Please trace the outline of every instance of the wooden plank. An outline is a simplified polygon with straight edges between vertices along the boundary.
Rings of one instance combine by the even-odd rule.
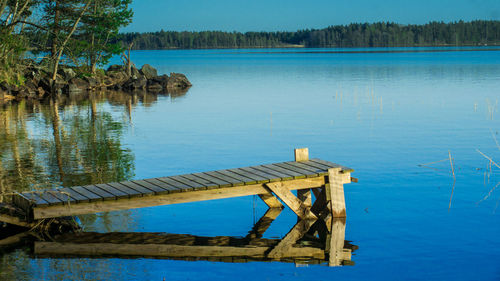
[[[300,190],[297,190],[297,198],[301,201],[302,201],[305,206],[309,208],[313,207],[312,206],[312,197],[311,190],[309,189],[304,189]]]
[[[327,170],[321,169],[304,164],[306,163],[299,162],[295,162],[291,161],[289,162],[285,162],[285,163],[295,167],[301,168],[305,170],[309,171],[317,175],[325,175],[327,174]]]
[[[219,170],[215,172],[222,174],[226,176],[231,177],[247,185],[250,184],[256,184],[257,182],[257,181],[252,179],[238,174],[230,171],[231,170]]]
[[[315,220],[311,219],[303,220],[299,221],[281,241],[269,252],[267,256],[274,259],[279,259],[280,257],[287,256],[291,249],[293,249],[293,245],[301,238],[305,235],[312,225],[314,224]]]
[[[329,173],[328,177],[329,183],[326,187],[327,198],[330,197],[330,205],[333,218],[342,218],[346,217],[346,210],[344,193],[343,182],[343,175],[340,174],[341,168],[339,167],[337,168],[332,168],[328,170]]]
[[[342,266],[344,259],[350,260],[350,257],[346,256],[344,252],[348,249],[344,249],[345,239],[345,220],[339,219],[333,219],[331,226],[331,234],[326,244],[330,246],[327,250],[329,254],[329,266]]]
[[[239,186],[244,185],[244,182],[241,181],[233,178],[220,173],[215,172],[217,171],[213,171],[211,172],[207,172],[203,173],[225,181],[231,183],[231,186]]]
[[[103,200],[102,197],[80,186],[74,186],[68,188],[71,189],[84,196],[87,198],[88,198],[89,202],[92,201],[98,201]],[[60,215],[63,216],[65,215]]]
[[[264,171],[268,171],[270,173],[275,173],[277,172],[285,176],[287,176],[284,178],[282,176],[282,179],[284,179],[287,177],[296,179],[306,178],[306,176],[300,173],[295,172],[288,169],[284,169],[280,167],[273,164],[267,164],[265,165],[261,165],[254,168],[261,168],[261,166]]]
[[[279,198],[298,216],[303,219],[317,219],[316,215],[301,201],[285,186],[284,187],[283,182],[278,182],[276,183],[269,183],[265,184],[271,191],[275,193],[278,198]]]
[[[188,191],[193,189],[193,187],[180,182],[174,180],[169,177],[162,177],[160,178],[155,178],[158,180],[166,183],[170,185],[178,188],[182,191]]]
[[[199,177],[212,182],[218,185],[218,187],[229,187],[233,185],[230,182],[224,181],[220,179],[209,175],[204,173],[194,173],[196,174],[191,174],[197,177]]]
[[[155,194],[165,194],[169,193],[169,190],[161,187],[161,186],[150,183],[143,180],[134,180],[131,182],[147,188],[150,190],[154,191]]]
[[[311,160],[309,161],[302,162],[303,164],[313,167],[323,170],[327,171],[329,168],[333,168],[330,166],[326,165],[312,161]]]
[[[72,201],[76,201],[72,199],[70,194],[68,194],[61,189],[55,189],[51,194],[56,197],[60,200],[65,204],[67,204],[71,202]]]
[[[305,177],[313,177],[317,176],[317,174],[305,169],[301,168],[285,163],[276,163],[275,166],[278,166],[284,169],[290,170],[300,174],[304,176]]]
[[[70,208],[66,205],[39,207],[33,208],[34,218],[36,219],[56,217],[103,212],[138,208],[174,204],[201,201],[236,197],[268,193],[270,191],[261,184],[220,188],[216,189],[173,193],[162,195],[119,199],[115,201],[100,201],[85,203],[74,204]],[[318,177],[316,178],[310,178],[285,181],[280,183],[285,187],[291,190],[322,187],[325,183],[325,177]]]
[[[280,208],[280,209],[284,207],[278,199],[273,195],[269,193],[267,194],[260,194],[258,195],[264,202],[269,208]]]
[[[322,159],[314,158],[315,159],[311,159],[311,161],[322,164],[327,165],[333,168],[341,168],[341,171],[344,172],[351,172],[355,171],[353,169],[348,167],[342,166],[338,164],[323,160]]]
[[[128,198],[129,196],[130,195],[121,190],[119,190],[109,185],[105,184],[96,184],[95,186],[109,193],[114,194],[112,195],[118,198]]]
[[[90,200],[86,197],[75,191],[70,188],[62,188],[61,191],[68,193],[69,193],[72,199],[77,202],[87,201]]]
[[[40,197],[51,205],[63,204],[63,201],[62,201],[52,194],[51,193],[50,191],[44,190],[45,191],[40,191],[42,192],[36,195]]]
[[[182,191],[180,188],[170,185],[155,178],[151,178],[149,179],[145,179],[144,181],[161,187],[169,191],[169,193],[183,192]]]
[[[139,192],[145,196],[151,195],[155,194],[153,190],[147,188],[132,182],[128,181],[120,182],[120,184],[121,184],[135,190]]]
[[[190,181],[195,182],[204,186],[205,189],[209,189],[218,188],[219,186],[219,185],[208,180],[194,175],[195,174],[184,174],[186,175],[181,175],[181,177],[185,178]]]
[[[308,148],[299,148],[294,150],[295,157],[295,161],[299,162],[302,161],[307,161],[309,159],[309,155]]]
[[[32,223],[29,223],[20,219],[19,217],[11,216],[7,214],[1,214],[0,212],[0,222],[3,222],[23,227],[28,227],[30,228],[34,226],[36,224]]]
[[[85,189],[96,194],[102,198],[104,200],[114,200],[117,198],[112,193],[104,190],[96,186],[92,185],[88,185],[84,186],[81,186]]]
[[[266,179],[271,182],[281,181],[281,179],[279,176],[272,174],[270,174],[254,168],[255,167],[243,167],[245,168],[241,168],[237,169],[240,170],[245,171],[249,173],[261,176],[261,177]]]
[[[23,192],[25,193],[20,193],[31,202],[36,205],[48,205],[49,203],[39,196],[34,193],[30,192]]]
[[[251,179],[257,183],[266,183],[271,181],[265,177],[251,173],[241,169],[230,169],[226,171],[228,171]]]
[[[103,184],[102,188],[106,188],[106,184],[108,186],[110,186],[123,192],[127,194],[128,194],[129,197],[142,197],[143,195],[142,193],[136,190],[124,185],[120,183],[114,182],[115,183],[111,183]]]
[[[181,176],[170,176],[169,178],[179,182],[188,186],[192,189],[206,189],[206,186],[197,182],[193,181],[192,181]]]

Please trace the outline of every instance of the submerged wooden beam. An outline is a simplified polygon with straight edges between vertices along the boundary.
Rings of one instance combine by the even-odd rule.
[[[33,208],[33,215],[35,220],[46,218],[50,218],[112,211],[139,208],[173,204],[202,201],[236,197],[269,193],[268,189],[262,184],[255,184],[251,185],[237,186],[206,190],[200,190],[159,195],[128,198],[124,198],[113,200],[89,202],[83,202],[76,204],[53,205],[36,207]],[[322,187],[325,183],[325,176],[319,176],[312,178],[297,179],[280,182],[281,187],[291,190]]]

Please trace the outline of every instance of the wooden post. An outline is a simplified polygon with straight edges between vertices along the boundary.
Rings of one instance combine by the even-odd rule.
[[[341,266],[344,261],[351,261],[351,249],[344,249],[345,239],[345,219],[334,219],[331,223],[330,237],[327,238],[327,247],[326,251],[329,252],[329,259],[328,266]]]
[[[308,161],[309,159],[309,157],[308,148],[299,148],[294,150],[295,156],[295,161],[297,162],[304,161]]]
[[[346,210],[344,193],[343,184],[345,180],[345,175],[340,173],[341,169],[339,168],[328,168],[328,174],[329,184],[325,184],[326,190],[326,196],[329,200],[333,218],[346,218]],[[346,175],[350,176],[349,174]]]

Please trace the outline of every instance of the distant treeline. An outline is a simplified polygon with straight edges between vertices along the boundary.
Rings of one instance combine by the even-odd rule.
[[[292,32],[248,32],[244,33],[236,32],[209,31],[197,32],[185,32],[165,31],[142,33],[123,33],[116,39],[126,46],[133,42],[133,49],[140,50],[165,49],[192,49],[215,48],[265,48],[298,46],[309,47],[389,47],[442,46],[500,45],[500,21],[489,21],[480,20],[468,22],[461,21],[449,23],[439,22],[432,22],[422,25],[404,25],[386,22],[342,25],[331,26],[323,29],[311,29]]]

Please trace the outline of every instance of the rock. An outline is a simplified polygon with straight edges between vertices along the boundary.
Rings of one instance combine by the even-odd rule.
[[[99,84],[97,79],[93,77],[85,77],[84,80],[88,83],[89,87],[89,88],[93,88],[97,87],[98,83]]]
[[[152,82],[150,83],[155,83],[159,84],[164,88],[166,89],[168,84],[169,79],[168,75],[164,74],[165,75],[157,76],[155,77],[150,80]]]
[[[143,65],[140,71],[146,78],[147,79],[151,79],[157,76],[158,76],[157,71],[157,70],[148,64],[144,64],[146,65]]]
[[[76,75],[75,71],[71,68],[62,68],[57,72],[63,77],[61,78],[65,81],[68,81],[76,77]]]
[[[169,78],[168,81],[168,85],[167,85],[169,89],[174,88],[180,88],[184,89],[189,87],[193,85],[189,82],[189,81],[184,74],[176,73],[171,73]]]
[[[136,79],[131,79],[126,82],[123,86],[124,89],[133,90],[142,89],[146,89],[147,84],[148,80],[145,77],[141,76]]]
[[[164,88],[161,84],[154,82],[149,84],[148,83],[147,89],[148,91],[155,92],[159,92],[163,90]]]
[[[109,66],[106,72],[122,72],[126,71],[126,67],[123,65],[112,65],[110,66]]]
[[[72,78],[68,83],[66,88],[65,86],[65,92],[70,93],[79,93],[85,91],[89,88],[89,83],[86,81],[80,78]]]

